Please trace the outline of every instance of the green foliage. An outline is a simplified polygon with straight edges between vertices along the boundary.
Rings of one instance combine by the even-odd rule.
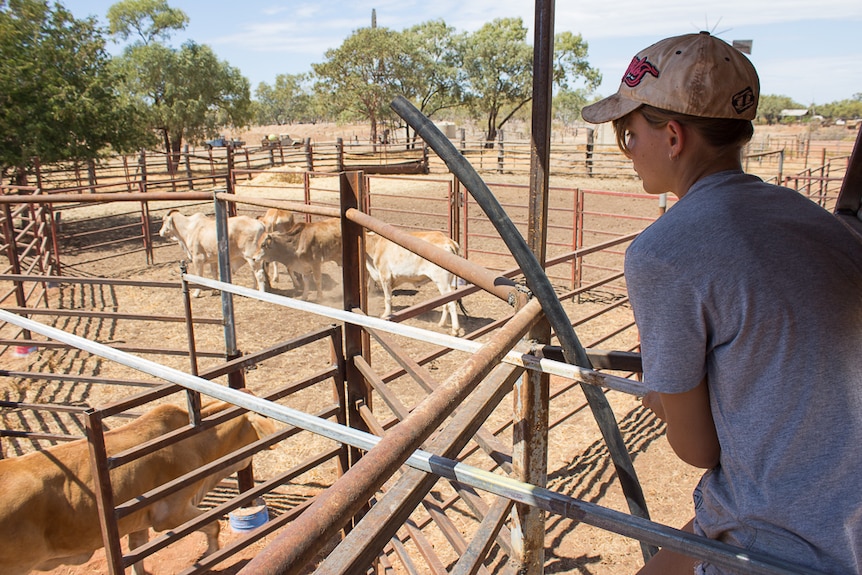
[[[819,114],[832,121],[839,120],[849,120],[862,118],[862,93],[856,93],[852,98],[838,101],[823,105],[817,107],[816,112]]]
[[[255,120],[259,125],[286,124],[304,122],[313,122],[320,119],[320,112],[316,96],[309,82],[310,74],[279,74],[276,78],[275,85],[271,86],[261,82],[255,92],[256,104],[254,111]]]
[[[567,127],[573,126],[580,120],[582,108],[588,104],[588,96],[586,90],[582,89],[572,90],[566,89],[562,89],[554,96],[553,103],[553,118]]]
[[[490,141],[496,139],[497,130],[520,108],[532,99],[532,50],[526,42],[527,29],[520,18],[500,18],[484,25],[475,32],[462,37],[461,52],[463,60],[463,68],[467,78],[466,85],[467,102],[476,117],[486,117],[486,138]]]
[[[94,19],[77,20],[59,3],[52,7],[44,0],[11,0],[0,3],[0,135],[0,163],[4,177],[14,169],[18,183],[23,183],[33,157],[39,157],[44,164],[71,159],[85,161],[95,159],[109,146],[116,150],[129,150],[147,139],[137,119],[138,109],[115,89],[119,79],[111,67],[102,34]]]
[[[780,121],[781,117],[781,111],[787,109],[801,109],[806,107],[795,102],[790,98],[785,96],[765,94],[761,94],[759,100],[756,120],[770,125]]]
[[[458,106],[462,101],[464,76],[460,67],[461,60],[458,50],[455,31],[441,19],[426,22],[412,27],[402,32],[402,43],[401,66],[396,80],[402,95],[412,101],[421,112],[429,118],[441,110]]]
[[[325,54],[326,61],[312,66],[318,80],[315,86],[316,92],[327,98],[330,111],[336,113],[342,120],[367,119],[371,124],[371,139],[376,141],[379,123],[394,116],[388,105],[399,92],[399,73],[403,73],[401,35],[386,28],[360,28],[348,37],[340,47],[328,50]]]
[[[428,21],[400,32],[374,27],[356,30],[338,48],[326,51],[324,63],[312,65],[316,79],[314,90],[319,102],[325,102],[327,117],[348,121],[361,119],[370,121],[372,138],[376,140],[379,123],[388,121],[401,122],[389,108],[389,104],[398,94],[408,99],[428,118],[446,109],[451,116],[459,108],[468,108],[474,117],[486,117],[488,139],[493,141],[498,130],[509,120],[527,112],[532,98],[532,48],[526,41],[527,30],[520,18],[501,18],[488,23],[472,34],[459,34],[442,20]],[[584,93],[592,91],[601,81],[601,75],[587,63],[587,45],[580,36],[565,32],[556,36],[553,79],[558,87]],[[257,91],[260,118],[280,120],[294,116],[287,113],[287,102],[292,99],[302,100],[303,92],[290,83],[284,87],[261,84]]]
[[[124,79],[122,90],[147,111],[145,117],[149,127],[160,134],[167,155],[177,163],[183,141],[197,142],[216,135],[223,126],[244,126],[250,121],[252,113],[249,82],[238,70],[219,60],[210,47],[189,41],[176,50],[155,40],[168,40],[172,31],[183,29],[189,20],[182,11],[170,8],[165,0],[124,0],[110,7],[108,14],[111,32],[122,40],[136,35],[138,39],[125,48],[123,55],[115,59],[115,66]]]
[[[471,35],[463,36],[462,43],[463,68],[467,77],[466,84],[467,100],[476,117],[486,117],[486,137],[488,141],[494,140],[499,129],[532,100],[532,71],[533,49],[526,41],[527,30],[520,18],[501,18],[488,23]],[[600,83],[601,77],[597,70],[590,67],[586,59],[588,46],[579,35],[564,32],[555,37],[553,81],[555,85],[566,89],[572,83],[583,82],[584,89],[591,91]]]
[[[189,20],[185,13],[177,9],[170,8],[165,0],[123,0],[109,7],[107,15],[110,33],[124,40],[134,35],[139,38],[138,42],[148,45],[158,39],[167,40],[172,31],[184,29]]]

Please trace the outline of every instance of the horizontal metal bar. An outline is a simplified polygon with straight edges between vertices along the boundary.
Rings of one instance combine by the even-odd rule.
[[[314,303],[260,291],[199,276],[186,274],[182,276],[190,283],[276,304],[293,309],[312,313],[347,323],[398,335],[409,337],[451,349],[472,354],[482,347],[481,343],[449,335],[350,312]],[[637,396],[644,396],[648,391],[642,383],[566,363],[511,352],[503,358],[504,362],[530,369],[575,380],[592,385],[603,386],[607,388]]]

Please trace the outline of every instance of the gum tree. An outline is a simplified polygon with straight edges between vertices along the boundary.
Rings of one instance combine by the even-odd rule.
[[[183,141],[195,142],[216,134],[222,126],[245,126],[251,118],[250,83],[237,69],[219,60],[210,47],[187,40],[178,50],[156,40],[168,38],[172,31],[184,29],[187,19],[182,11],[171,9],[163,0],[126,0],[112,6],[108,13],[112,33],[119,39],[136,38],[115,61],[125,80],[123,87],[135,99],[148,109],[147,120],[150,127],[160,135],[168,158],[175,167],[179,161]]]
[[[486,140],[489,146],[496,139],[498,131],[520,110],[532,100],[532,68],[533,48],[526,42],[527,29],[520,18],[500,18],[486,24],[473,33],[462,36],[460,52],[464,72],[466,76],[466,99],[475,116],[486,118]],[[588,46],[579,35],[565,32],[555,36],[555,58],[553,76],[555,85],[564,89],[580,82],[590,92],[602,82],[600,74],[588,65],[587,59]]]
[[[147,142],[147,133],[138,121],[139,111],[132,101],[124,97],[116,88],[120,79],[111,68],[102,31],[92,18],[78,20],[58,2],[51,5],[42,0],[10,0],[0,3],[0,134],[0,162],[3,178],[14,174],[14,181],[21,186],[27,184],[27,172],[36,156],[45,164],[68,160],[85,162],[91,165],[109,150],[127,152]]]

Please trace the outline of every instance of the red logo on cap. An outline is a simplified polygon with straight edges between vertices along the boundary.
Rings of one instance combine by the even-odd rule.
[[[647,60],[646,56],[642,59],[635,56],[632,60],[622,79],[627,86],[633,88],[640,84],[643,79],[647,74],[651,74],[658,79],[659,71],[652,63]]]

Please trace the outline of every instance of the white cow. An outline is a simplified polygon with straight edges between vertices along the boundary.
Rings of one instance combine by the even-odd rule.
[[[171,210],[164,218],[159,234],[163,237],[175,240],[179,242],[190,262],[192,274],[203,276],[205,269],[217,269],[218,261],[218,241],[215,220],[199,213],[186,216],[176,210]],[[266,291],[266,274],[262,267],[253,261],[252,257],[265,230],[264,224],[256,219],[241,215],[228,218],[228,245],[230,264],[232,274],[247,262],[251,268],[255,277],[256,287],[261,291]],[[201,293],[200,287],[193,291],[193,297],[200,297]]]
[[[403,283],[410,283],[414,285],[420,285],[430,280],[434,283],[441,294],[445,295],[456,289],[457,276],[402,247],[376,234],[368,234],[366,241],[366,266],[370,277],[380,286],[384,296],[384,311],[380,317],[386,318],[392,315],[392,293],[394,288]],[[439,231],[417,231],[410,234],[454,254],[458,254],[459,246],[455,241]],[[445,326],[447,316],[451,317],[451,335],[463,335],[454,301],[444,305],[438,326]]]
[[[33,570],[47,571],[64,564],[79,565],[88,561],[95,550],[103,546],[87,440],[83,439],[17,457],[0,460],[0,482],[3,492],[0,502],[0,570],[3,575],[23,575]],[[277,431],[276,423],[257,415],[248,413],[201,432],[112,470],[110,476],[115,504],[124,503]],[[203,514],[197,506],[207,493],[224,478],[247,466],[251,459],[246,459],[205,478],[199,480],[121,519],[118,524],[120,536],[129,535],[129,546],[132,550],[147,542],[149,528],[159,531],[172,529]],[[189,415],[185,409],[164,403],[127,424],[105,433],[106,449],[109,457],[189,425]],[[207,536],[206,556],[218,550],[219,523],[215,521],[200,528]],[[220,402],[209,402],[201,411],[206,418],[230,405]],[[142,561],[133,566],[134,575],[145,574]]]

